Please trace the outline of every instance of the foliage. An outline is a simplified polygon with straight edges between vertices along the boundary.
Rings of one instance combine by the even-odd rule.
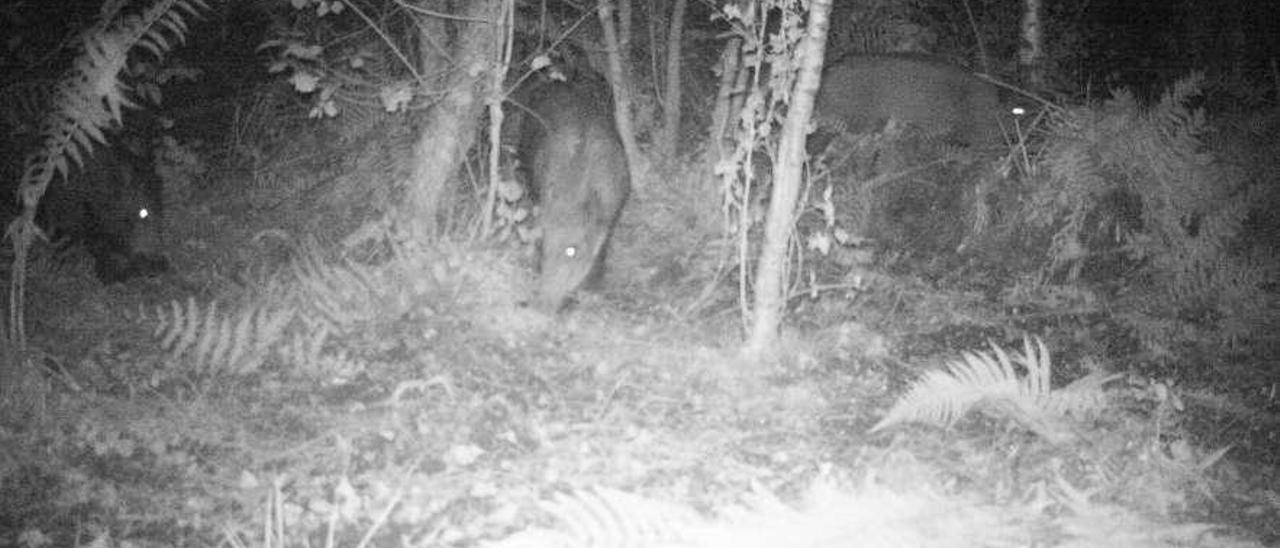
[[[572,493],[560,493],[542,505],[544,511],[557,518],[563,525],[564,530],[544,529],[528,530],[493,544],[491,548],[535,548],[557,546],[598,546],[665,545],[687,541],[691,531],[706,523],[694,510],[676,504],[664,503],[609,488],[595,488]]]
[[[736,234],[737,262],[742,265],[752,264],[754,251],[748,236],[756,223],[764,220],[763,199],[768,190],[765,167],[776,164],[781,129],[802,62],[800,45],[804,35],[804,14],[795,6],[782,2],[758,2],[740,6],[729,3],[717,17],[729,23],[733,37],[726,45],[721,68],[723,75],[713,125],[724,123],[724,127],[713,127],[713,134],[726,136],[731,144],[719,150],[713,170],[721,185],[722,212],[727,233]],[[745,308],[749,268],[740,268],[739,273],[739,299]]]
[[[284,327],[292,319],[293,311],[288,308],[274,311],[259,307],[250,307],[244,310],[220,314],[216,302],[211,303],[202,311],[193,297],[189,297],[185,307],[173,300],[168,308],[158,308],[155,315],[156,321],[155,335],[173,359],[181,359],[190,363],[189,368],[196,373],[216,372],[231,375],[251,373],[261,366],[266,350],[279,341]]]
[[[928,24],[923,12],[926,2],[909,2],[878,0],[873,2],[839,3],[833,6],[832,20],[833,24],[828,35],[827,58],[834,59],[846,54],[898,52],[935,52],[939,38],[937,28]]]
[[[175,301],[154,310],[147,318],[154,326],[154,335],[173,363],[188,375],[221,377],[256,373],[266,363],[279,363],[295,374],[320,376],[355,374],[368,365],[336,349],[335,341],[352,336],[387,313],[403,305],[388,301],[392,298],[379,279],[385,272],[352,263],[331,264],[322,260],[313,247],[282,276],[264,283],[260,297],[241,306],[221,305],[216,301],[201,306],[190,296],[185,304]]]
[[[892,425],[910,422],[925,422],[949,427],[970,410],[976,409],[999,418],[1011,420],[1054,442],[1070,441],[1071,433],[1060,422],[1067,414],[1079,418],[1092,416],[1106,408],[1106,400],[1100,386],[1107,380],[1096,375],[1087,376],[1060,390],[1051,390],[1051,362],[1047,348],[1038,339],[1034,346],[1029,339],[1024,341],[1024,353],[1011,358],[1006,352],[993,344],[993,353],[965,352],[962,360],[949,363],[948,372],[932,371],[926,373],[870,431],[876,431]],[[1026,376],[1019,376],[1013,363],[1021,364],[1027,371]]]
[[[0,539],[8,540],[14,525],[62,541],[75,527],[57,520],[90,515],[105,536],[164,536],[168,545],[212,545],[210,538],[193,539],[226,525],[228,535],[262,503],[263,483],[283,466],[302,477],[288,483],[290,502],[325,503],[332,474],[348,473],[379,485],[398,486],[395,471],[350,469],[345,454],[376,455],[394,429],[335,424],[351,419],[346,408],[329,418],[307,399],[337,380],[389,372],[372,367],[376,360],[406,349],[412,337],[425,344],[422,331],[406,326],[391,328],[407,319],[405,288],[424,289],[421,265],[398,262],[379,268],[324,259],[310,246],[295,265],[251,284],[249,297],[241,300],[175,301],[128,320],[152,327],[162,355],[138,355],[136,343],[105,343],[80,363],[56,361],[60,355],[46,358],[78,389],[59,396],[51,422],[25,432],[0,429],[14,437],[10,459],[0,459],[0,488],[6,492],[6,504],[0,507]],[[387,405],[438,401],[426,395],[446,382],[416,379],[400,382]],[[453,433],[451,428],[432,427],[430,436],[400,436],[399,443],[425,443]],[[37,484],[21,498],[9,497],[9,485]],[[94,382],[91,362],[103,361],[107,382]],[[301,399],[282,398],[281,382],[296,386]],[[313,448],[293,453],[314,436],[326,440]],[[341,441],[315,432],[332,427]],[[371,448],[349,446],[364,443],[368,437],[378,441]],[[278,441],[295,448],[283,451],[270,445]],[[297,514],[290,514],[289,527],[297,531]],[[246,430],[253,430],[254,442],[246,443]]]
[[[1188,106],[1200,90],[1201,78],[1193,75],[1172,87],[1161,100],[1144,111],[1133,96],[1123,91],[1099,107],[1071,109],[1054,121],[1050,140],[1024,214],[1030,225],[1053,230],[1047,270],[1074,279],[1080,278],[1134,286],[1118,314],[1131,322],[1147,348],[1164,357],[1176,339],[1189,338],[1192,342],[1224,345],[1270,337],[1266,316],[1277,309],[1276,299],[1265,291],[1266,280],[1274,279],[1278,266],[1273,257],[1245,256],[1235,250],[1244,223],[1257,203],[1261,185],[1251,183],[1237,167],[1221,161],[1201,143],[1209,128],[1203,111]]]
[[[129,98],[119,76],[125,70],[129,52],[135,45],[159,57],[172,48],[171,40],[183,41],[188,28],[185,18],[197,15],[197,9],[208,9],[202,0],[168,0],[156,3],[140,15],[128,15],[117,18],[118,12],[106,9],[96,25],[82,33],[81,51],[69,73],[63,77],[53,91],[54,96],[52,108],[43,121],[40,130],[44,147],[28,162],[24,173],[23,196],[28,203],[37,201],[54,173],[64,176],[68,173],[67,155],[78,164],[83,164],[82,156],[92,148],[92,141],[105,142],[104,131],[113,123],[121,123],[123,109],[136,106]],[[118,10],[124,6],[120,3],[111,5]]]
[[[1020,11],[1012,0],[978,0],[962,3],[933,0],[872,0],[861,2],[839,2],[834,6],[828,44],[828,60],[847,54],[910,52],[933,54],[953,60],[982,72],[1012,75],[1020,38],[1018,17]]]
[[[1194,508],[1217,504],[1231,470],[1214,469],[1234,445],[1208,450],[1199,447],[1188,432],[1188,423],[1198,420],[1186,405],[1187,392],[1134,375],[1124,379],[1095,371],[1061,389],[1048,390],[1049,358],[1041,343],[1033,349],[1028,342],[1023,355],[1010,358],[996,346],[994,353],[966,353],[965,359],[949,363],[948,371],[929,371],[891,409],[871,431],[906,422],[951,426],[968,412],[975,411],[1020,428],[965,428],[928,441],[926,436],[895,437],[910,445],[914,454],[941,452],[948,473],[991,485],[1009,481],[1047,488],[1064,496],[1057,503],[1078,516],[1067,521],[1105,521],[1089,507],[1096,504],[1152,515],[1182,515]],[[973,450],[1012,444],[1016,458]],[[1019,364],[1028,371],[1024,377],[1014,370]],[[1024,435],[1024,430],[1036,434],[1035,438]]]
[[[0,90],[0,127],[6,138],[11,139],[24,135],[29,135],[35,131],[41,116],[49,110],[49,101],[52,96],[56,82],[48,80],[32,80],[28,81],[6,83]],[[7,158],[6,162],[14,160]]]
[[[375,105],[387,112],[402,112],[420,101],[424,93],[420,86],[428,76],[418,71],[422,59],[412,57],[418,32],[414,16],[404,7],[391,4],[376,4],[347,10],[348,3],[329,0],[297,0],[291,5],[301,16],[276,24],[276,36],[265,41],[258,49],[272,52],[274,59],[269,67],[269,72],[286,74],[291,85],[301,94],[314,94],[310,118],[331,118],[344,111],[362,110]],[[361,27],[375,32],[360,34]],[[352,41],[348,35],[364,37]],[[381,8],[382,12],[364,12]]]
[[[41,198],[55,176],[66,177],[71,169],[67,158],[82,166],[84,155],[90,153],[94,142],[106,143],[105,129],[123,122],[123,109],[135,107],[119,75],[128,67],[129,52],[136,46],[160,58],[172,48],[172,41],[183,41],[188,30],[186,19],[208,8],[203,0],[163,0],[138,13],[125,13],[126,2],[107,2],[95,25],[81,33],[79,40],[80,49],[71,67],[53,87],[49,108],[39,126],[39,148],[26,157],[18,189],[24,212],[9,225],[5,235],[12,238],[15,251],[12,285],[14,295],[22,295],[25,285],[25,263],[27,252],[38,230],[34,224],[35,212]],[[25,344],[26,337],[20,298],[11,301],[9,339],[18,344]]]
[[[1207,524],[1177,525],[1157,522],[1125,509],[1092,500],[1090,496],[1059,480],[1048,498],[1068,509],[1047,520],[1037,515],[1036,504],[1002,507],[922,489],[914,492],[891,492],[869,481],[856,488],[840,486],[830,478],[820,477],[808,487],[803,501],[795,505],[783,503],[773,493],[758,488],[739,503],[719,510],[716,516],[704,517],[686,505],[658,500],[607,488],[594,488],[559,494],[541,505],[543,511],[557,519],[558,528],[532,528],[484,546],[491,548],[576,548],[621,546],[713,548],[786,546],[804,548],[843,546],[878,547],[964,547],[1033,545],[1043,542],[1077,547],[1128,546],[1152,548],[1190,543],[1212,546],[1254,546],[1217,535],[1218,526]]]
[[[114,533],[126,536],[154,527],[164,527],[174,545],[206,545],[207,541],[197,539],[208,521],[246,501],[236,500],[235,477],[227,474],[212,482],[208,470],[232,471],[244,466],[234,448],[236,421],[243,418],[227,409],[213,409],[198,401],[140,402],[84,394],[76,398],[64,398],[58,409],[68,415],[56,427],[13,435],[7,466],[0,477],[6,496],[3,508],[6,519],[27,512],[24,535],[47,536],[50,545],[70,545],[72,534],[88,534],[100,539],[110,538]],[[14,534],[15,522],[6,522],[4,533]],[[19,482],[29,485],[21,490],[13,487]]]
[[[510,306],[444,326],[406,321],[408,313],[439,304],[408,306],[388,295],[459,266],[455,257],[412,264],[355,265],[329,260],[310,250],[293,265],[252,286],[248,304],[182,305],[193,347],[218,347],[222,329],[257,310],[294,310],[292,323],[275,339],[250,334],[244,347],[268,348],[270,365],[243,374],[219,363],[214,351],[199,370],[195,351],[169,358],[164,369],[213,378],[194,393],[153,393],[140,382],[136,401],[122,402],[87,394],[67,396],[58,425],[12,443],[24,464],[42,455],[53,482],[45,491],[61,493],[116,541],[170,545],[213,545],[217,536],[229,545],[320,543],[327,529],[336,546],[393,542],[395,534],[413,538],[411,545],[472,545],[520,531],[495,546],[655,546],[658,540],[685,540],[684,546],[972,546],[1049,544],[1106,546],[1090,523],[1105,523],[1132,546],[1155,546],[1155,534],[1181,540],[1210,526],[1173,527],[1130,513],[1122,524],[1107,519],[1118,512],[1094,488],[1123,482],[1084,484],[1066,512],[1053,483],[1041,500],[1007,499],[999,506],[968,493],[881,488],[871,476],[861,488],[830,490],[799,502],[725,495],[729,502],[684,502],[686,474],[715,493],[732,477],[734,489],[760,476],[765,482],[814,468],[818,436],[794,425],[812,423],[812,411],[800,415],[772,390],[751,396],[750,412],[740,396],[729,397],[705,379],[705,361],[722,359],[696,345],[645,346],[641,357],[620,352],[636,335],[583,321],[574,333],[593,342],[574,356],[544,330],[525,337],[506,328],[520,312]],[[989,443],[953,443],[971,471],[981,454],[1010,470],[1007,454]],[[1125,480],[1161,454],[1161,445],[1143,446],[1150,450],[1104,470]],[[1153,479],[1124,485],[1129,491],[1176,502],[1176,491]],[[770,438],[787,460],[759,459],[759,438]],[[54,536],[67,528],[32,519],[27,526]],[[795,422],[772,432],[759,425],[792,413]],[[284,348],[309,335],[319,342],[294,355]],[[1071,463],[1081,445],[1052,453],[1053,461]],[[1213,463],[1213,459],[1180,459],[1169,469]],[[493,285],[480,280],[474,293],[491,296]],[[67,515],[69,509],[53,503],[43,513]],[[874,468],[871,474],[894,474],[897,464]],[[342,358],[354,367],[346,371],[325,361]],[[627,367],[613,372],[602,363],[626,360]],[[1042,346],[1026,351],[1047,365]],[[648,488],[643,497],[626,493],[638,484]],[[419,339],[420,349],[403,349],[408,339]],[[551,486],[559,494],[535,505]],[[397,357],[374,363],[374,352]],[[15,471],[8,479],[35,476]],[[1115,437],[1129,447],[1134,437]]]
[[[728,47],[740,44],[740,65],[725,70],[739,69],[750,75],[751,81],[744,92],[746,97],[742,107],[730,122],[731,133],[737,146],[732,155],[722,160],[716,171],[722,173],[734,166],[741,166],[743,180],[749,185],[756,166],[752,162],[752,156],[764,149],[771,158],[776,147],[776,131],[781,125],[799,66],[799,60],[793,56],[803,35],[801,14],[789,9],[780,10],[782,19],[778,32],[770,33],[765,28],[770,6],[752,5],[748,10],[728,9],[720,16],[732,23],[731,29],[738,41],[732,41]],[[744,193],[747,189],[739,189],[730,194]]]

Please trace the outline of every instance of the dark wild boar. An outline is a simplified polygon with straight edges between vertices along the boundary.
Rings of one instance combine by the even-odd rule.
[[[820,130],[858,133],[878,131],[891,117],[919,131],[924,136],[979,148],[1005,146],[1005,131],[1011,130],[1012,112],[1001,105],[999,88],[963,68],[923,55],[895,54],[891,55],[849,55],[832,62],[824,69],[814,117]]]
[[[158,274],[169,270],[169,263],[161,253],[163,234],[161,218],[161,183],[147,157],[118,146],[100,148],[84,156],[85,165],[77,166],[72,162],[70,175],[65,181],[55,177],[41,201],[36,222],[53,237],[74,245],[83,245],[94,260],[95,275],[105,284],[121,282],[134,277]]]
[[[610,92],[604,78],[579,72],[569,82],[549,81],[536,84],[524,95],[528,112],[521,123],[520,158],[532,195],[540,207],[538,222],[542,230],[539,264],[539,279],[534,297],[534,306],[549,312],[560,311],[580,287],[592,285],[601,277],[610,237],[629,194],[630,182],[626,157],[614,124]]]

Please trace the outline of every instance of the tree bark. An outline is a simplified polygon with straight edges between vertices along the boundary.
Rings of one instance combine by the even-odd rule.
[[[619,0],[618,9],[618,34],[619,50],[623,55],[630,56],[632,44],[632,26],[633,19],[632,0]],[[628,75],[628,83],[630,83],[630,75]],[[625,67],[630,68],[630,62]]]
[[[680,73],[682,53],[683,22],[688,0],[675,0],[673,4],[668,34],[665,70],[665,89],[664,93],[662,134],[658,141],[658,157],[670,165],[674,164],[680,134],[679,129],[681,117],[681,82]]]
[[[411,242],[431,241],[440,236],[443,213],[448,211],[446,202],[449,186],[468,151],[475,143],[475,126],[493,80],[487,72],[496,69],[493,62],[502,44],[502,29],[499,19],[500,0],[470,0],[454,23],[459,26],[453,54],[454,63],[447,78],[448,90],[443,97],[428,113],[424,127],[413,147],[414,165],[407,185],[405,200],[400,210],[401,222]]]
[[[604,34],[610,75],[609,79],[612,85],[615,114],[615,123],[627,158],[630,179],[633,189],[641,182],[638,173],[638,163],[639,155],[630,114],[630,90],[626,87],[625,74],[631,72],[623,69],[624,60],[618,48],[618,39],[611,0],[602,0],[599,5],[598,14]]]
[[[713,108],[709,133],[716,154],[711,158],[711,162],[720,162],[726,157],[725,144],[725,139],[728,132],[731,115],[735,115],[734,103],[740,104],[742,100],[735,100],[735,86],[738,80],[737,76],[741,71],[740,54],[742,39],[735,37],[729,40],[722,52],[720,65],[721,72],[717,88],[717,94]]]
[[[801,45],[801,68],[787,116],[784,122],[762,249],[757,268],[752,329],[747,346],[750,355],[759,356],[774,345],[785,304],[786,272],[785,267],[800,188],[807,130],[820,80],[832,0],[814,0],[810,3],[806,35]]]
[[[1046,76],[1044,72],[1044,50],[1043,23],[1041,16],[1043,7],[1040,0],[1024,0],[1024,12],[1021,24],[1023,38],[1019,53],[1019,61],[1022,68],[1027,82],[1035,89],[1044,89],[1046,85]]]
[[[493,223],[497,202],[497,192],[502,180],[501,160],[502,130],[504,123],[504,113],[502,105],[503,82],[509,69],[513,53],[514,11],[514,0],[498,0],[501,4],[502,45],[498,48],[496,60],[497,66],[491,72],[487,100],[489,118],[488,139],[489,137],[488,162],[489,178],[484,211],[481,217],[479,238],[489,237],[493,230]]]

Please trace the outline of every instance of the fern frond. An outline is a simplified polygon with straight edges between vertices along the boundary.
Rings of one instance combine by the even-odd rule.
[[[915,421],[939,424],[949,427],[972,408],[984,400],[1016,397],[1018,390],[1018,380],[1006,355],[1001,352],[996,359],[986,353],[964,353],[961,361],[953,361],[948,364],[947,371],[931,371],[926,373],[870,432],[874,432],[894,424]]]
[[[703,519],[690,509],[679,505],[660,502],[620,491],[602,487],[570,494],[558,494],[552,502],[542,505],[546,511],[562,521],[570,536],[580,541],[580,546],[652,546],[675,545],[685,539],[682,532],[701,523]]]
[[[317,311],[319,315],[340,331],[360,322],[384,315],[386,311],[378,308],[383,296],[371,269],[349,262],[334,264],[324,261],[316,251],[308,251],[290,265],[299,287],[298,291],[305,305]]]
[[[1039,532],[1027,527],[1027,521],[1003,508],[987,507],[976,501],[941,497],[929,491],[895,492],[869,485],[855,492],[831,483],[829,478],[817,478],[798,505],[786,504],[766,489],[756,488],[738,504],[716,510],[713,517],[705,518],[685,505],[654,500],[603,488],[556,496],[555,503],[541,505],[567,527],[527,530],[486,546],[490,548],[718,548],[833,547],[886,548],[928,546],[1030,546]]]
[[[179,43],[183,43],[190,30],[185,18],[198,17],[203,12],[207,12],[209,7],[205,0],[176,0],[167,3],[162,2],[155,5],[142,17],[138,24],[142,32],[137,45],[150,51],[158,58],[173,48],[165,35],[165,31]],[[151,24],[145,23],[152,20]]]
[[[57,85],[55,81],[47,80],[32,80],[6,84],[0,91],[0,127],[11,134],[25,134],[36,131],[41,116],[48,111],[51,98]]]
[[[691,509],[682,505],[658,501],[603,487],[599,487],[568,493],[557,493],[550,502],[540,503],[541,508],[560,522],[560,527],[553,529],[536,528],[524,531],[495,543],[488,544],[488,548],[555,548],[670,547],[703,545],[691,542],[690,533],[704,527],[707,522]]]
[[[194,357],[196,370],[201,371],[207,371],[210,360],[210,349],[214,346],[213,342],[217,337],[222,326],[217,308],[219,302],[215,301],[210,302],[202,321],[199,314],[192,314],[192,321],[187,322],[189,326],[195,328],[187,335],[196,341]],[[193,312],[198,312],[198,309],[192,308]]]
[[[257,306],[227,314],[220,312],[216,300],[203,309],[190,297],[184,306],[172,300],[167,308],[159,306],[154,313],[156,326],[153,334],[161,339],[160,344],[173,360],[184,359],[196,373],[229,374],[245,374],[257,369],[269,350],[282,340],[284,329],[294,317],[293,308]]]
[[[993,343],[991,353],[965,352],[962,360],[949,363],[946,371],[930,371],[908,391],[870,431],[874,432],[895,424],[910,422],[923,422],[949,427],[970,411],[981,406],[982,410],[1019,423],[1052,441],[1069,438],[1070,434],[1054,423],[1063,412],[1095,409],[1103,401],[1099,388],[1090,389],[1090,384],[1083,384],[1068,392],[1050,390],[1051,362],[1049,353],[1043,342],[1037,339],[1034,345],[1028,338],[1024,343],[1023,353],[1012,358],[1002,349]],[[1015,362],[1023,366],[1028,373],[1020,377],[1013,366]]]
[[[1156,273],[1187,271],[1195,264],[1213,260],[1225,251],[1228,242],[1238,234],[1252,204],[1244,196],[1245,179],[1234,169],[1214,160],[1200,139],[1210,128],[1202,110],[1189,107],[1186,101],[1200,93],[1203,78],[1194,76],[1176,82],[1157,104],[1142,109],[1130,94],[1120,93],[1099,107],[1071,110],[1054,129],[1056,137],[1044,155],[1045,176],[1030,199],[1026,219],[1034,225],[1056,227],[1049,252],[1051,272],[1068,265],[1078,269],[1078,263],[1090,257],[1090,249],[1081,249],[1091,238],[1104,239],[1090,232],[1105,229],[1084,221],[1106,209],[1107,197],[1119,194],[1132,196],[1142,209],[1121,251]]]
[[[1081,419],[1085,419],[1095,416],[1106,408],[1109,403],[1103,388],[1105,384],[1120,377],[1118,374],[1108,374],[1101,372],[1093,372],[1073,382],[1059,390],[1048,392],[1041,402],[1044,408],[1053,414],[1065,416],[1069,415]]]
[[[105,4],[96,24],[81,34],[79,53],[67,74],[55,85],[48,111],[40,125],[42,146],[25,161],[20,188],[24,206],[33,212],[55,173],[65,177],[69,172],[67,157],[81,166],[85,156],[97,143],[106,143],[105,129],[122,121],[124,109],[135,107],[119,77],[126,65],[131,47],[141,44],[158,55],[168,51],[168,42],[162,38],[162,28],[181,38],[187,28],[181,12],[193,13],[196,6],[207,8],[203,0],[162,0],[141,14],[117,19],[122,3]]]
[[[328,322],[310,322],[303,318],[303,328],[292,332],[285,345],[281,350],[281,356],[284,362],[296,368],[315,368],[314,364],[320,363],[325,344],[331,335],[331,329]]]

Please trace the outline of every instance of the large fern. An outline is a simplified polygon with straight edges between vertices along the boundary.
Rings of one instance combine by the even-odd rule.
[[[1211,186],[1219,183],[1210,158],[1202,149],[1197,136],[1205,130],[1204,116],[1185,107],[1185,101],[1198,90],[1199,78],[1191,78],[1180,82],[1157,104],[1144,111],[1133,96],[1123,91],[1099,107],[1083,107],[1068,111],[1051,127],[1054,138],[1046,151],[1042,165],[1045,169],[1026,214],[1033,224],[1056,226],[1050,254],[1055,269],[1085,258],[1077,249],[1088,238],[1086,220],[1118,192],[1134,196],[1142,203],[1141,223],[1143,233],[1153,237],[1138,240],[1125,235],[1133,253],[1144,257],[1159,253],[1156,246],[1171,245],[1186,237],[1188,220],[1215,204],[1206,199]]]
[[[1141,319],[1135,324],[1143,339],[1158,348],[1177,339],[1223,343],[1269,335],[1267,323],[1256,322],[1258,308],[1275,310],[1276,300],[1265,291],[1266,273],[1275,270],[1274,261],[1232,255],[1246,219],[1258,204],[1263,185],[1252,183],[1239,168],[1216,158],[1200,138],[1210,130],[1203,111],[1189,107],[1188,102],[1200,92],[1201,76],[1191,76],[1176,83],[1159,102],[1146,108],[1124,91],[1102,105],[1066,111],[1053,126],[1051,143],[1045,153],[1041,171],[1025,212],[1028,223],[1053,229],[1047,264],[1049,272],[1066,272],[1074,279],[1085,264],[1101,252],[1121,254],[1134,269],[1109,272],[1114,277],[1103,281],[1146,284],[1133,300],[1119,302],[1123,317]],[[1108,224],[1100,221],[1101,214],[1118,196],[1136,203],[1136,211],[1120,213],[1129,218]],[[1121,242],[1115,249],[1099,249],[1097,243],[1107,229]],[[1208,318],[1213,320],[1193,326],[1178,318]]]
[[[269,351],[281,340],[283,331],[294,317],[295,310],[285,307],[253,306],[225,312],[219,310],[216,301],[202,308],[193,298],[189,298],[185,306],[173,300],[168,307],[157,308],[154,315],[155,327],[154,335],[161,339],[161,345],[172,358],[181,358],[189,363],[188,369],[203,374],[243,374],[255,371],[261,366]]]
[[[172,361],[187,371],[203,375],[236,375],[256,372],[269,357],[296,374],[335,376],[363,370],[368,363],[333,345],[333,340],[360,336],[383,318],[395,318],[406,304],[394,302],[400,295],[385,281],[386,271],[349,262],[333,263],[326,261],[314,245],[307,245],[288,269],[260,283],[252,302],[240,305],[213,303],[201,304],[190,298],[184,303],[176,301],[155,309],[144,318],[153,324],[155,336]]]
[[[23,175],[22,196],[25,206],[34,208],[54,174],[66,176],[69,170],[68,158],[79,164],[83,164],[83,156],[92,150],[94,142],[106,143],[105,129],[123,122],[123,109],[136,107],[119,77],[126,66],[129,52],[136,46],[159,57],[171,50],[171,40],[183,41],[188,30],[185,17],[196,15],[198,9],[208,9],[204,0],[161,0],[140,14],[120,15],[125,3],[108,2],[95,25],[81,35],[81,52],[55,88],[50,111],[40,125],[42,147],[27,159]]]
[[[950,362],[947,371],[930,371],[923,376],[870,431],[874,432],[892,425],[909,422],[920,422],[950,426],[974,408],[1003,419],[1012,420],[1053,442],[1065,442],[1074,438],[1070,428],[1062,419],[1065,415],[1086,416],[1101,410],[1107,404],[1100,385],[1107,379],[1097,375],[1086,376],[1065,389],[1054,391],[1050,387],[1051,361],[1047,348],[1037,339],[1034,345],[1029,339],[1024,342],[1024,352],[1011,358],[1004,350],[992,344],[992,353],[965,352],[962,360]],[[1026,376],[1019,375],[1014,366],[1015,361],[1027,370]]]
[[[15,251],[10,304],[9,339],[20,346],[25,346],[25,326],[21,308],[27,250],[38,232],[34,220],[39,201],[56,175],[66,177],[70,170],[69,160],[81,165],[85,154],[91,153],[94,143],[106,143],[106,129],[123,122],[123,109],[134,106],[119,76],[126,67],[129,52],[138,47],[160,57],[171,49],[173,41],[183,41],[188,30],[186,19],[208,8],[204,0],[161,0],[139,13],[125,13],[126,1],[108,0],[104,5],[95,24],[80,35],[79,44],[80,50],[71,67],[54,86],[50,109],[39,125],[40,147],[25,158],[18,188],[24,212],[6,229],[6,235],[12,238]]]
[[[784,503],[766,489],[756,489],[736,504],[705,517],[685,504],[652,499],[603,487],[558,494],[540,507],[558,523],[556,527],[533,527],[481,546],[492,548],[819,548],[973,547],[1058,545],[1084,547],[1107,546],[1147,547],[1180,545],[1247,546],[1251,544],[1226,542],[1213,534],[1220,527],[1210,524],[1165,524],[1115,506],[1091,500],[1091,496],[1060,480],[1049,496],[1068,505],[1072,511],[1050,516],[1038,505],[1015,504],[999,507],[964,497],[943,495],[926,489],[894,492],[868,482],[856,488],[844,487],[825,477],[818,477],[797,504]]]

